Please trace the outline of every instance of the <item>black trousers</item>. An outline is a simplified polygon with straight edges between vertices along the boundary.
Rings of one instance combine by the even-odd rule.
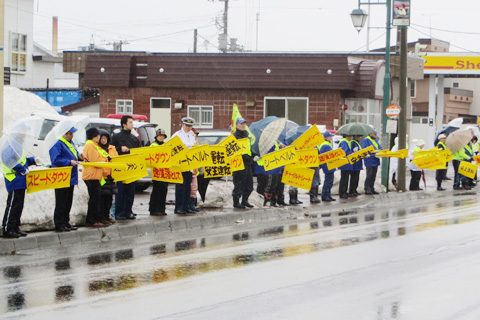
[[[359,182],[360,171],[352,171],[351,174],[349,192],[351,194],[355,194],[353,193],[357,192],[357,189]]]
[[[341,176],[339,186],[339,195],[343,195],[347,194],[347,191],[350,178],[352,171],[348,170],[341,170]]]
[[[364,185],[365,192],[371,192],[375,191],[374,186],[376,178],[378,167],[379,166],[366,166],[366,177]]]
[[[248,198],[253,190],[253,176],[252,169],[250,164],[245,164],[245,169],[239,171],[233,172],[233,178],[234,188],[232,192],[232,196],[237,197],[242,197]]]
[[[102,193],[101,198],[101,209],[100,213],[102,218],[101,220],[109,220],[110,218],[110,210],[112,206],[113,200],[113,195],[103,195]]]
[[[73,200],[74,185],[66,188],[55,189],[55,202],[54,219],[54,223],[56,228],[69,225],[69,216]]]
[[[267,186],[265,189],[265,193],[270,193],[276,196],[280,202],[281,201],[284,200],[284,183],[281,182],[282,176],[281,174],[276,174],[274,175],[268,175],[268,181]]]
[[[422,173],[421,171],[414,171],[410,170],[411,174],[411,178],[410,183],[409,190],[420,190],[420,186],[419,185]]]
[[[127,217],[133,214],[132,207],[133,207],[135,192],[135,182],[129,183],[130,184],[125,184],[121,182],[117,182],[117,186],[118,192],[115,203],[115,217]]]
[[[4,215],[2,224],[4,231],[15,231],[19,228],[20,224],[20,220],[24,205],[25,195],[25,189],[18,190],[14,190],[8,193],[8,195],[6,203],[6,207]]]
[[[265,189],[268,183],[268,175],[264,174],[257,174],[257,185],[256,192],[262,195],[265,193]]]
[[[183,179],[183,183],[181,184],[176,184],[175,187],[175,211],[187,211],[189,207],[188,207],[190,199],[191,186],[192,176],[192,172],[187,171],[189,172],[182,172]]]
[[[86,219],[86,223],[94,223],[99,222],[103,220],[101,201],[101,186],[99,180],[83,180],[87,186],[88,191],[89,195],[88,207]]]
[[[168,190],[168,182],[160,181],[153,181],[153,186],[150,199],[149,208],[150,213],[154,213],[158,212],[161,213],[165,213],[166,202],[166,198]]]
[[[437,183],[437,187],[441,187],[441,184],[443,180],[446,175],[446,173],[447,169],[442,169],[440,170],[436,170],[436,178],[435,176]]]

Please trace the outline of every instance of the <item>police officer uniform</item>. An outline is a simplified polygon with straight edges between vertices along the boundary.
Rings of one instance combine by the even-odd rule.
[[[191,170],[186,172],[182,172],[183,180],[183,184],[175,184],[175,209],[174,213],[178,214],[182,214],[195,213],[189,207],[191,187],[192,175]],[[173,137],[178,136],[184,145],[190,150],[196,143],[194,134],[189,131],[185,131],[183,127],[172,136]],[[182,120],[182,124],[186,126],[192,127],[195,121],[192,117],[183,117]]]

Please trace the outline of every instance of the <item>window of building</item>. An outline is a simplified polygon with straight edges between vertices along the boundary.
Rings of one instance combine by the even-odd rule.
[[[171,107],[171,98],[151,98],[150,102],[151,106],[151,108],[158,109],[170,109]]]
[[[410,97],[412,98],[416,98],[416,82],[417,81],[413,80],[411,81],[410,82]]]
[[[23,34],[15,33],[10,33],[11,41],[11,72],[26,72],[27,60],[27,36]]]
[[[119,114],[133,114],[133,100],[116,100],[116,113]]]
[[[453,88],[459,88],[459,82],[453,82],[452,85]]]
[[[213,106],[188,106],[188,116],[194,118],[195,122],[194,126],[198,128],[213,128]]]
[[[373,125],[377,130],[381,131],[381,107],[382,101],[373,99],[345,99],[345,103],[348,107],[345,113],[345,122],[346,124],[354,122],[367,124],[369,125]]]
[[[265,97],[265,116],[276,116],[282,118],[284,117],[291,121],[295,122],[299,125],[306,125],[308,122],[308,98],[279,98]]]

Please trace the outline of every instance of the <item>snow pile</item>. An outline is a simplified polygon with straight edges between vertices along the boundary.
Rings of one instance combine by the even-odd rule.
[[[8,125],[23,117],[30,116],[32,112],[36,112],[57,114],[51,105],[34,94],[24,91],[14,87],[4,86],[4,128]],[[24,208],[21,219],[22,227],[25,231],[34,230],[46,230],[54,228],[53,219],[53,215],[55,204],[54,189],[26,195]],[[84,223],[87,209],[88,195],[87,189],[84,182],[79,180],[79,186],[75,187],[73,204],[70,214],[71,224],[77,224]],[[6,200],[8,195],[5,186],[4,178],[0,178],[0,211],[4,211]],[[81,180],[81,172],[79,178]]]
[[[233,186],[232,179],[233,178],[229,177],[229,181],[219,180],[214,179],[210,180],[208,188],[206,193],[205,202],[202,202],[200,197],[198,194],[197,196],[199,200],[199,207],[205,207],[212,208],[233,207],[233,199],[232,194]],[[256,207],[263,207],[263,198],[254,190],[249,198],[249,203],[253,204]]]

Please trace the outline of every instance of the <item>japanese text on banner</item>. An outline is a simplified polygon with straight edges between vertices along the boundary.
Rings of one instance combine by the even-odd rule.
[[[319,149],[315,148],[313,149],[301,150],[297,150],[297,160],[295,163],[289,164],[290,169],[291,168],[299,168],[318,167],[320,163],[320,161],[318,155],[318,150]]]
[[[461,161],[458,171],[458,173],[463,175],[474,180],[477,169],[477,165],[465,161]]]
[[[294,146],[291,146],[284,148],[274,152],[264,155],[262,158],[265,171],[274,170],[272,169],[278,168],[297,161],[297,152]]]
[[[204,145],[202,146],[196,147],[189,149],[185,156],[180,159],[181,171],[187,171],[206,166],[211,166],[226,165],[226,146],[212,146]]]
[[[236,171],[242,170],[246,167],[244,167],[243,159],[241,155],[237,155],[226,159],[226,164],[219,166],[208,166],[204,167],[204,178],[210,178],[226,176],[230,176]]]
[[[27,182],[27,193],[32,193],[49,189],[65,188],[70,186],[70,181],[71,177],[72,167],[60,167],[56,168],[37,170],[33,170],[26,176]]]
[[[429,156],[424,156],[414,160],[417,160],[414,162],[421,170],[436,166],[442,165],[445,162],[436,155],[427,155]]]
[[[324,140],[323,136],[316,125],[314,125],[306,131],[291,144],[292,145],[298,150],[302,150],[311,149],[316,147],[324,142]]]
[[[172,138],[167,142],[166,141],[165,147],[169,147],[170,153],[170,158],[171,156],[170,162],[173,164],[178,164],[179,160],[187,153],[189,149],[186,147],[178,136],[176,136]]]
[[[336,159],[342,158],[346,156],[346,154],[344,150],[340,148],[327,152],[323,153],[319,155],[318,156],[320,165]]]
[[[151,173],[152,171],[152,180],[157,181],[161,181],[173,183],[179,183],[179,184],[183,183],[183,178],[182,173],[179,166],[178,165],[167,168],[152,168]]]
[[[171,156],[174,146],[163,145],[156,147],[144,147],[131,149],[131,153],[139,153],[143,154],[145,162],[147,168],[158,168],[162,167],[163,168],[172,166],[174,164],[171,160],[173,156]],[[180,146],[182,149],[184,148]]]
[[[291,168],[287,165],[284,170],[281,181],[286,184],[299,188],[307,190],[311,189],[312,182],[313,180],[314,170],[305,168]]]
[[[367,147],[347,156],[347,158],[350,163],[351,164],[355,163],[359,161],[365,157],[369,154],[373,153],[375,150],[372,144],[371,146]]]
[[[242,154],[242,146],[235,137],[234,135],[231,135],[217,145],[221,146],[225,146],[226,150],[226,155],[227,157],[231,157],[240,154]],[[244,138],[247,139],[249,138]]]
[[[144,156],[143,154],[131,154],[127,155],[124,155],[113,157],[111,161],[112,163],[122,162],[126,163],[126,169],[112,169],[112,178],[116,181],[121,181],[125,183],[130,183],[140,179],[148,175],[146,166]]]
[[[327,162],[327,166],[328,170],[332,170],[340,167],[344,165],[349,163],[348,159],[346,158],[336,158]]]

